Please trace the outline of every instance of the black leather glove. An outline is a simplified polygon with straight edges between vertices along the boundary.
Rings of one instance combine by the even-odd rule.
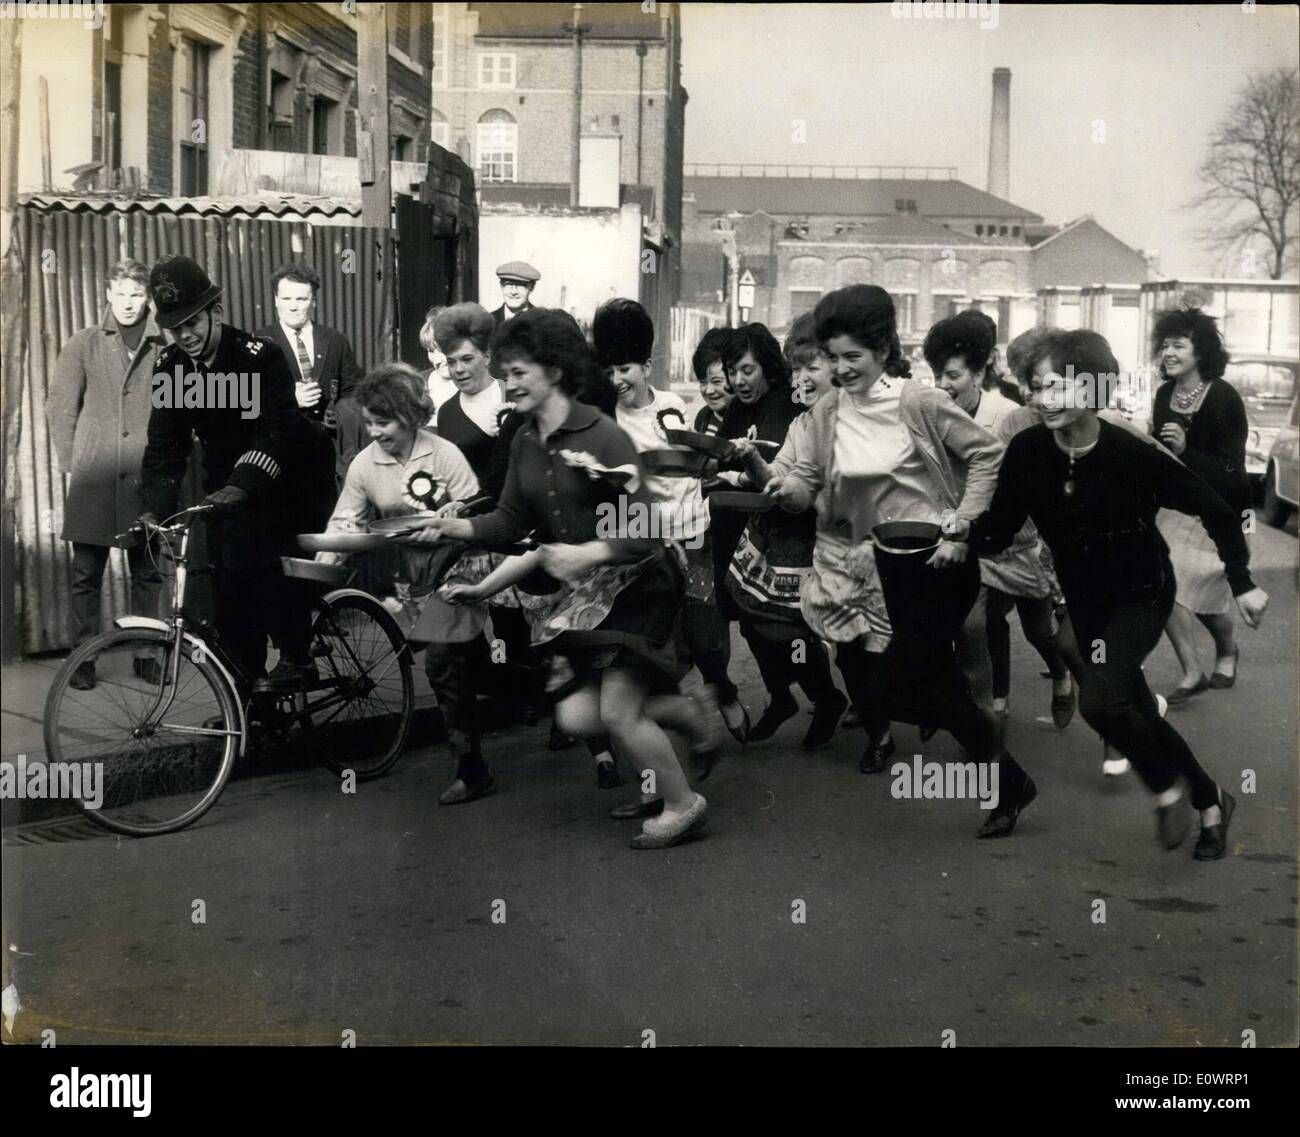
[[[244,503],[248,496],[246,491],[236,485],[225,485],[207,496],[201,504],[225,510],[232,509]]]

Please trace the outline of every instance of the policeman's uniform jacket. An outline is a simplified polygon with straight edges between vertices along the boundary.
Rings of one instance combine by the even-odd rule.
[[[214,361],[205,368],[172,343],[160,353],[156,364],[154,402],[141,470],[141,500],[143,509],[164,518],[176,510],[195,435],[203,446],[206,493],[230,484],[248,493],[247,506],[228,527],[227,540],[236,546],[226,557],[247,565],[271,562],[279,554],[297,552],[285,535],[323,530],[334,502],[333,455],[328,436],[299,412],[294,394],[294,374],[280,349],[274,343],[225,325]],[[256,417],[244,417],[241,406],[178,407],[159,387],[173,383],[177,366],[185,373],[226,374],[246,375],[255,386],[258,401]]]

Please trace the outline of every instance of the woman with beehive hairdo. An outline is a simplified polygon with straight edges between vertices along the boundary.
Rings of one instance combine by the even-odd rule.
[[[800,611],[800,583],[810,570],[816,517],[805,505],[799,510],[777,510],[754,514],[740,535],[726,581],[729,614],[737,620],[759,668],[771,701],[748,735],[751,741],[767,740],[798,711],[789,689],[796,680],[813,705],[814,715],[801,746],[809,751],[829,744],[848,701],[834,684],[825,647],[808,625]],[[765,442],[775,449],[785,444],[792,422],[804,409],[791,390],[789,365],[777,341],[763,324],[751,323],[734,330],[720,345],[727,378],[735,396],[725,414],[719,434],[732,442],[744,472],[744,484],[761,486],[766,463],[758,443]]]
[[[743,742],[748,736],[748,715],[727,673],[727,627],[717,611],[713,552],[709,538],[710,515],[704,499],[700,477],[691,475],[691,467],[666,470],[656,463],[667,452],[674,461],[670,432],[691,427],[685,402],[674,392],[656,389],[651,383],[654,328],[648,312],[636,301],[620,297],[604,303],[595,314],[591,330],[598,359],[619,396],[614,418],[648,464],[648,483],[660,514],[657,532],[668,542],[684,570],[686,597],[680,629],[683,658],[698,667],[705,681],[698,698],[707,715],[719,715],[734,737]],[[679,451],[681,461],[695,460],[696,456]],[[710,772],[707,766],[700,768],[701,779]]]

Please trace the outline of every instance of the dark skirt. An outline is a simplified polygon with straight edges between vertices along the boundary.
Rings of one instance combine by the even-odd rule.
[[[667,552],[657,552],[638,565],[639,571],[610,598],[607,615],[595,627],[562,631],[541,643],[541,649],[549,654],[547,694],[553,701],[563,699],[614,666],[628,667],[644,676],[651,694],[675,693],[682,669],[677,648],[679,623],[685,595],[683,574],[676,558]]]

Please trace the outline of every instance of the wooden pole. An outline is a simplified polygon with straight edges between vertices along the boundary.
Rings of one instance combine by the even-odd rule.
[[[369,227],[391,228],[391,186],[388,75],[388,34],[386,5],[382,3],[357,4],[359,113],[358,150],[362,192],[362,224]]]
[[[0,269],[0,377],[0,434],[3,456],[3,496],[0,500],[0,660],[14,661],[20,652],[16,600],[16,548],[17,458],[21,429],[20,411],[26,353],[26,328],[24,252],[16,216],[19,156],[22,20],[0,19],[0,172],[0,251],[4,251]]]
[[[52,191],[52,160],[50,130],[49,99],[48,81],[45,76],[40,76],[38,85],[40,138],[42,171],[42,189],[47,192]]]

